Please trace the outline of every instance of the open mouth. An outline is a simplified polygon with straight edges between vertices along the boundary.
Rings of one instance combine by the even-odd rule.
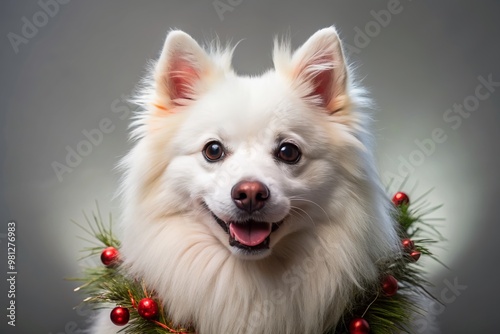
[[[244,221],[232,221],[226,222],[221,219],[211,212],[216,221],[229,236],[229,245],[250,252],[256,252],[263,250],[269,249],[270,239],[271,234],[279,228],[283,221],[273,223],[257,221],[251,219]]]

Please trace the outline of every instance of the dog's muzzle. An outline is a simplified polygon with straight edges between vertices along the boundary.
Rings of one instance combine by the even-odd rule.
[[[213,212],[212,215],[216,221],[229,236],[229,245],[252,253],[261,250],[269,249],[270,239],[272,233],[278,230],[283,221],[271,223],[252,220],[240,221],[234,221],[226,222],[218,217]]]

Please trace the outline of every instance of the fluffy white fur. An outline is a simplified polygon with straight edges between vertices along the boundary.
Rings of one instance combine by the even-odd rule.
[[[123,258],[130,275],[145,278],[149,288],[156,290],[176,323],[194,322],[199,334],[242,334],[321,333],[334,326],[351,301],[353,291],[378,278],[377,261],[399,250],[397,236],[391,219],[389,202],[379,182],[373,159],[368,127],[368,100],[353,82],[335,29],[330,27],[318,31],[293,54],[287,43],[276,42],[273,59],[275,68],[258,77],[237,76],[230,66],[231,50],[216,48],[206,51],[184,32],[174,31],[169,33],[160,56],[138,100],[145,110],[135,119],[133,134],[136,145],[120,164],[125,169],[122,183],[123,211]],[[234,205],[230,195],[231,189],[240,180],[258,180],[269,187],[271,196],[265,208],[253,214],[252,218],[273,222],[285,219],[280,228],[270,235],[270,250],[250,255],[228,244],[228,234],[218,225],[210,211],[225,221],[249,218]],[[302,157],[295,166],[277,161],[274,151],[282,140],[293,142],[301,149]],[[206,142],[218,139],[227,150],[223,161],[212,163],[206,161],[201,152]],[[93,329],[93,333],[115,333],[121,328],[111,325],[107,310]]]

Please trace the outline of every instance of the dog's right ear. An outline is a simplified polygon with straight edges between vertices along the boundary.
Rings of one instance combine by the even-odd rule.
[[[213,69],[214,65],[210,57],[203,49],[192,37],[180,30],[174,30],[168,34],[161,54],[155,69],[155,87],[158,98],[162,100],[161,103],[165,103],[170,107],[187,105],[192,100],[196,100],[197,96],[206,88],[206,82]]]

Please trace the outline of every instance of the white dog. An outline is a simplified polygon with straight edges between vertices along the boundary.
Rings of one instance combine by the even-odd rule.
[[[287,42],[276,42],[273,59],[275,68],[257,77],[238,76],[231,68],[231,50],[213,46],[205,50],[183,31],[169,32],[160,56],[139,98],[144,110],[136,119],[133,137],[138,142],[121,163],[125,171],[122,185],[123,205],[123,258],[131,276],[143,278],[149,287],[157,292],[175,323],[194,323],[198,334],[278,334],[285,333],[320,334],[334,327],[345,310],[349,307],[355,290],[379,279],[377,261],[399,251],[399,240],[390,213],[390,203],[379,182],[372,154],[371,140],[367,130],[369,102],[354,82],[335,29],[331,27],[318,31],[293,54]],[[107,310],[94,328],[95,333],[116,333],[120,328],[111,324]]]

